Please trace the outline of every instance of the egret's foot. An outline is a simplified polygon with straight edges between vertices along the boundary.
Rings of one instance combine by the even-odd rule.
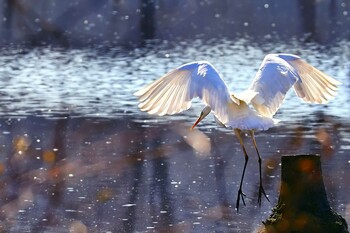
[[[266,199],[270,202],[269,198],[268,198],[262,185],[260,183],[259,189],[258,200],[258,204],[260,208],[261,205],[262,197],[262,193],[264,195]]]
[[[239,189],[237,197],[236,205],[236,209],[238,213],[239,209],[240,200],[242,200],[242,202],[244,205],[244,206],[246,205],[245,202],[244,198],[247,197],[242,191],[243,190]]]

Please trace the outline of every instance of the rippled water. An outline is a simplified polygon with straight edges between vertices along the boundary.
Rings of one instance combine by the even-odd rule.
[[[0,82],[1,92],[1,115],[14,114],[24,115],[39,111],[43,115],[58,112],[66,112],[81,115],[93,115],[114,116],[126,113],[139,113],[136,107],[136,100],[132,94],[143,86],[172,69],[184,63],[196,60],[208,60],[217,68],[232,91],[236,92],[241,91],[248,87],[266,53],[287,52],[297,54],[315,66],[344,83],[336,100],[328,104],[327,111],[338,116],[348,116],[350,107],[347,102],[349,94],[348,88],[349,64],[350,57],[349,42],[340,42],[330,47],[323,47],[319,45],[294,42],[279,45],[274,43],[252,44],[246,40],[242,39],[237,41],[220,40],[203,42],[199,40],[181,44],[169,44],[164,42],[160,45],[127,51],[120,49],[97,49],[64,50],[48,48],[22,49],[7,48],[2,50],[0,60],[2,78]],[[324,106],[310,106],[302,103],[291,94],[281,111],[286,111],[285,120],[288,114],[298,115],[305,110],[311,112],[324,109]]]
[[[322,157],[325,184],[332,207],[350,222],[349,173],[350,131],[348,117],[350,113],[349,99],[350,43],[345,41],[329,46],[324,46],[293,41],[284,44],[268,43],[256,43],[243,39],[232,41],[222,39],[206,41],[196,40],[176,44],[164,42],[130,50],[119,48],[98,48],[67,50],[52,48],[3,48],[0,57],[0,136],[2,157],[0,162],[1,184],[4,188],[0,204],[2,227],[10,232],[66,232],[73,229],[88,230],[92,232],[217,232],[251,232],[267,218],[270,210],[277,202],[280,176],[280,156],[284,154],[319,153]],[[191,132],[187,130],[203,106],[199,101],[194,101],[193,108],[182,114],[160,117],[148,115],[139,111],[133,93],[146,84],[179,65],[194,60],[208,60],[219,70],[232,91],[241,91],[248,87],[265,54],[278,52],[295,53],[343,83],[336,98],[327,105],[311,105],[303,103],[291,92],[276,117],[283,121],[278,126],[268,131],[257,134],[257,141],[264,160],[264,180],[271,202],[264,200],[262,208],[257,207],[257,189],[258,173],[255,153],[250,140],[246,140],[248,152],[252,158],[249,164],[244,186],[248,198],[246,206],[237,214],[234,209],[237,189],[243,164],[243,156],[237,141],[229,130],[217,129],[212,117],[199,126],[200,131]],[[203,142],[199,148],[209,145],[210,151],[198,152],[190,138],[195,138]]]

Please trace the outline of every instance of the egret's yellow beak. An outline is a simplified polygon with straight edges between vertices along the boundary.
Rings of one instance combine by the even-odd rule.
[[[210,106],[206,106],[202,111],[200,114],[199,118],[197,120],[193,125],[191,128],[191,130],[202,120],[211,112],[211,110]]]
[[[192,131],[196,125],[197,127],[197,125],[204,117],[204,116],[202,113],[200,116],[192,126],[191,129]]]

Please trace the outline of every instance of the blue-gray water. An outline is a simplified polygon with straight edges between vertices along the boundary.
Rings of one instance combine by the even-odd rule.
[[[256,72],[262,60],[267,53],[276,53],[281,52],[297,54],[321,70],[343,83],[336,100],[331,102],[326,106],[314,106],[303,104],[291,93],[287,98],[280,112],[287,112],[283,115],[278,114],[277,118],[289,120],[288,115],[303,117],[305,111],[309,113],[327,108],[327,112],[343,118],[349,114],[348,92],[350,65],[350,43],[345,41],[328,46],[321,46],[316,44],[299,42],[293,40],[286,44],[268,43],[256,44],[244,39],[232,41],[223,39],[219,40],[202,41],[198,40],[179,43],[163,43],[141,49],[125,50],[116,48],[105,51],[105,49],[78,49],[66,50],[46,48],[23,49],[2,48],[0,60],[1,68],[1,115],[11,114],[24,115],[34,111],[44,115],[57,112],[63,112],[95,116],[113,116],[138,113],[136,98],[132,94],[140,88],[181,64],[196,60],[208,60],[217,68],[232,91],[237,92],[241,91],[248,87]],[[197,111],[190,111],[190,116],[197,115]]]
[[[280,177],[280,155],[287,154],[317,153],[322,155],[324,181],[332,208],[350,221],[349,174],[350,160],[348,156],[350,149],[349,107],[350,87],[350,42],[342,41],[326,46],[294,40],[283,43],[254,43],[248,39],[227,40],[223,39],[178,42],[156,42],[148,44],[144,47],[132,49],[95,47],[86,49],[74,49],[10,47],[2,49],[0,53],[0,123],[1,159],[0,164],[2,192],[0,202],[1,227],[10,232],[67,232],[78,229],[93,232],[251,232],[269,216],[270,210],[277,202]],[[295,53],[321,70],[342,82],[338,96],[326,105],[312,105],[301,102],[291,91],[276,116],[282,123],[269,131],[257,133],[257,140],[264,162],[264,183],[271,202],[264,200],[261,208],[257,207],[258,172],[255,152],[248,137],[245,139],[250,159],[243,189],[249,198],[238,214],[234,209],[240,175],[244,160],[238,141],[229,130],[217,128],[213,118],[209,117],[199,127],[199,131],[188,131],[203,106],[199,101],[194,101],[193,108],[183,113],[172,116],[151,116],[138,110],[134,92],[176,66],[195,60],[208,60],[217,68],[232,91],[241,91],[248,87],[266,53]],[[205,150],[199,153],[190,139],[203,140],[199,147]]]

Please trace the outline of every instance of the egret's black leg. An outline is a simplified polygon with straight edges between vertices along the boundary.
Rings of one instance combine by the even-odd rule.
[[[258,203],[260,207],[261,205],[262,193],[268,201],[270,201],[269,200],[266,194],[262,184],[262,160],[258,150],[256,141],[254,135],[254,131],[252,130],[248,132],[250,132],[250,135],[253,141],[254,146],[256,150],[258,156],[259,170],[259,186]]]
[[[242,190],[243,181],[247,164],[249,159],[248,155],[244,146],[243,141],[240,135],[240,131],[241,132],[239,129],[235,129],[235,134],[238,139],[244,153],[245,159],[244,167],[243,170],[240,182],[236,204],[236,209],[238,213],[240,201],[240,198],[245,206],[245,202],[244,197],[246,197]]]

